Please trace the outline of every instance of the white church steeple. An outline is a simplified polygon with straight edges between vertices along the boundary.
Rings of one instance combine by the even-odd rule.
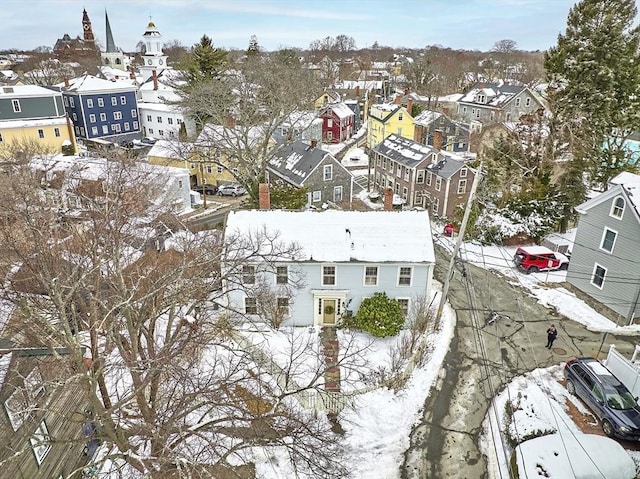
[[[159,71],[166,68],[167,56],[163,54],[162,47],[162,36],[153,22],[149,21],[146,30],[143,35],[143,40],[146,50],[144,56],[143,54],[144,65],[141,69],[145,77],[146,78],[150,77],[153,70]]]

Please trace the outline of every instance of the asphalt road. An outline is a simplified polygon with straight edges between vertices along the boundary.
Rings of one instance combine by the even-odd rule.
[[[534,369],[564,362],[572,356],[596,356],[602,344],[600,358],[607,353],[610,343],[625,354],[633,352],[636,337],[608,335],[603,345],[603,333],[595,333],[541,305],[524,290],[510,284],[500,275],[466,264],[457,266],[450,284],[449,302],[456,311],[457,319],[456,332],[445,360],[438,383],[425,402],[423,418],[411,433],[410,442],[401,471],[401,479],[488,478],[485,459],[478,447],[483,422],[491,399],[513,378]],[[437,246],[435,278],[444,283],[449,257]],[[546,349],[546,330],[551,323],[555,324],[559,334],[552,350]],[[491,310],[500,313],[501,318],[491,324],[486,324]]]

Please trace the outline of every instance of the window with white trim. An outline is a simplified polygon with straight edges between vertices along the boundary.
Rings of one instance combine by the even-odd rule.
[[[461,179],[458,181],[457,194],[462,194],[466,193],[466,188],[467,180],[465,179]]]
[[[520,98],[516,98],[515,101],[515,106],[518,107],[520,106],[521,100]]]
[[[276,269],[276,284],[288,284],[289,281],[288,276],[288,266],[284,265],[286,266],[277,266]]]
[[[95,114],[91,114],[90,113],[89,118],[90,123],[95,123],[96,121],[96,116]]]
[[[364,273],[364,285],[369,286],[377,286],[378,282],[378,266],[366,266]]]
[[[442,180],[441,177],[437,176],[436,178],[435,185],[435,189],[436,191],[440,191],[441,189]]]
[[[89,108],[93,108],[94,104],[93,106],[93,100],[91,99],[87,99],[87,107]]]
[[[615,243],[617,236],[617,232],[605,227],[602,237],[600,248],[607,252],[612,253]]]
[[[108,125],[103,125],[102,128],[103,134],[105,134],[105,135],[109,133]]]
[[[163,121],[162,122],[162,118],[161,116],[157,116],[157,121],[158,123],[162,123]]]
[[[461,168],[459,176],[462,178],[466,178],[467,177],[468,169],[466,167],[462,167],[464,168]]]
[[[401,308],[403,315],[406,318],[408,316],[409,310],[409,299],[407,298],[396,298],[397,303],[398,303]]]
[[[98,98],[97,102],[99,107],[103,107],[104,105],[104,99],[102,98]],[[72,102],[72,99],[71,100]]]
[[[398,279],[398,286],[409,286],[411,285],[412,273],[412,267],[401,267],[399,268]]]
[[[332,180],[333,174],[333,165],[324,165],[323,168],[323,177],[324,181],[327,181]]]
[[[336,285],[336,266],[322,266],[322,286],[332,286]]]
[[[93,136],[98,135],[98,128],[94,126],[91,131]]]
[[[434,198],[432,204],[432,212],[437,215],[439,212],[439,198]]]
[[[133,124],[133,128],[134,130],[138,130],[139,126],[138,125],[138,121],[134,121]]]
[[[427,170],[426,183],[427,186],[431,186],[432,182],[432,178],[433,176],[432,172],[428,171]]]
[[[242,283],[245,284],[255,284],[255,281],[256,267],[252,265],[244,265],[242,268]]]
[[[406,181],[410,181],[410,169],[407,167],[405,167],[404,180]]]
[[[50,435],[45,421],[43,419],[42,421],[30,439],[31,446],[35,456],[38,465],[41,465],[51,449]]]
[[[111,96],[111,102],[112,106],[117,106],[117,99],[114,95],[112,98]]]
[[[106,122],[106,113],[100,113],[100,120],[104,122],[105,120]]]
[[[595,286],[600,289],[602,289],[606,278],[607,269],[600,265],[596,263],[594,266],[594,268],[591,280],[591,284]]]
[[[421,169],[417,171],[416,182],[416,183],[421,184],[425,183],[424,182],[425,176],[425,171]]]
[[[343,199],[343,187],[341,186],[335,186],[333,190],[333,201],[337,203],[342,201]]]
[[[54,127],[54,135],[55,137],[59,137],[61,136],[60,129],[56,127],[55,129]]]
[[[120,100],[121,105],[125,105],[126,103],[126,96],[122,96],[121,95]]]
[[[73,97],[69,97],[69,102],[71,107],[74,108],[75,108],[75,104],[74,99]]]
[[[45,134],[43,129],[38,129],[37,132],[38,130],[38,135],[40,139],[44,139],[45,138]]]
[[[135,109],[131,109],[131,114],[132,118],[137,118],[137,110]]]
[[[244,297],[245,314],[256,314],[258,313],[257,302],[256,298],[254,297]]]
[[[320,202],[321,200],[321,191],[313,191],[312,196],[312,201],[315,202]]]
[[[130,131],[130,124],[129,122],[125,122],[124,125],[124,130],[126,131]]]
[[[121,120],[122,118],[122,112],[118,111],[114,112],[113,113],[114,120]]]
[[[625,201],[623,197],[619,196],[614,199],[611,210],[610,215],[611,216],[620,219],[624,216],[623,215],[625,207]]]
[[[168,124],[173,125],[173,118],[169,118],[167,119],[168,123]]]

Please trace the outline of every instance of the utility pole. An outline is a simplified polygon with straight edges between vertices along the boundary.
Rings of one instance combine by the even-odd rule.
[[[441,298],[436,315],[435,322],[435,330],[439,327],[440,322],[445,302],[446,304],[451,275],[461,244],[463,240],[466,227],[468,221],[475,196],[476,191],[482,175],[483,164],[481,162],[476,172],[465,210],[457,240],[453,250],[444,284]]]

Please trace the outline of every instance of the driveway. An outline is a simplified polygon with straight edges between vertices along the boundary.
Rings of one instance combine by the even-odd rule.
[[[524,290],[510,285],[501,275],[467,264],[457,266],[451,281],[449,300],[457,315],[456,333],[444,362],[439,381],[425,403],[423,419],[411,432],[410,442],[401,471],[401,479],[487,478],[485,459],[478,447],[483,421],[491,398],[511,379],[533,369],[563,362],[573,356],[595,356],[600,348],[606,353],[611,343],[624,354],[630,354],[634,349],[633,337],[608,335],[602,347],[603,335],[589,331],[582,325],[568,319],[541,305]],[[436,247],[436,278],[443,283],[450,259],[440,247]],[[546,349],[546,330],[552,322],[560,332],[551,352]],[[501,318],[491,324],[485,323],[491,311],[500,312]]]

